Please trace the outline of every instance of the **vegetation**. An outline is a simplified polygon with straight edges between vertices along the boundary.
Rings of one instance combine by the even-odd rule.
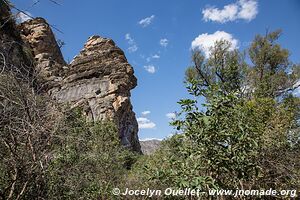
[[[54,105],[49,104],[44,97],[34,94],[33,90],[29,88],[27,84],[16,79],[11,75],[5,73],[0,76],[0,92],[1,102],[0,109],[2,114],[0,120],[1,124],[0,129],[0,195],[2,199],[108,199],[111,195],[111,189],[123,183],[123,178],[126,172],[134,161],[136,157],[134,153],[122,147],[120,143],[117,130],[115,126],[112,122],[87,122],[79,109],[64,109],[65,111],[56,110]]]
[[[134,157],[133,153],[121,147],[116,126],[111,122],[106,122],[90,123],[85,120],[79,110],[68,113],[60,126],[58,134],[54,136],[53,151],[54,158],[50,162],[47,172],[48,192],[48,199],[110,199],[112,189],[122,184],[123,177]]]
[[[153,155],[136,164],[135,169],[138,176],[144,176],[142,182],[147,181],[147,185],[161,184],[161,187],[188,188],[197,188],[207,192],[211,189],[267,189],[271,188],[279,190],[284,189],[299,189],[300,166],[299,141],[300,136],[299,127],[299,118],[300,100],[291,93],[295,88],[299,79],[299,65],[292,64],[288,59],[289,53],[287,49],[282,49],[276,41],[280,35],[280,31],[276,31],[263,36],[256,36],[249,49],[249,53],[253,66],[249,65],[244,61],[245,53],[229,50],[230,44],[225,41],[218,41],[211,50],[210,58],[206,60],[201,52],[197,51],[193,52],[192,58],[194,65],[186,70],[186,85],[188,92],[192,95],[193,99],[185,99],[178,101],[182,108],[181,117],[172,123],[182,134],[177,135],[166,141],[161,149]]]
[[[49,113],[50,109],[45,99],[35,95],[33,91],[28,85],[17,79],[12,74],[6,73],[0,74],[0,111],[1,113],[0,120],[0,193],[1,199],[22,199],[22,197],[29,199],[33,199],[39,196],[43,196],[45,192],[45,186],[44,173],[47,161],[47,156],[49,152],[49,140],[55,128],[55,121],[53,120],[55,116],[55,112]]]

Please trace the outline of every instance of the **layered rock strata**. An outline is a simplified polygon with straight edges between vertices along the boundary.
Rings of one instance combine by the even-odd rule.
[[[70,64],[66,64],[63,58],[59,47],[48,23],[43,18],[38,18],[22,23],[19,27],[23,40],[31,47],[36,63],[36,70],[38,74],[38,79],[42,86],[43,90],[60,103],[68,103],[74,107],[78,106],[82,107],[87,118],[94,121],[103,120],[113,120],[119,129],[119,133],[122,144],[136,151],[140,152],[140,146],[138,138],[138,125],[132,107],[130,100],[130,90],[137,86],[137,81],[133,69],[127,61],[123,51],[110,39],[99,37],[101,36],[93,36],[89,38],[81,51],[73,60]]]
[[[66,64],[64,60],[61,52],[54,35],[48,23],[42,18],[36,18],[33,20],[29,20],[19,25],[18,29],[19,28],[23,41],[29,45],[32,51],[32,53],[36,62],[35,69],[37,79],[40,86],[44,91],[58,85],[61,80],[61,76],[63,76],[63,68]]]

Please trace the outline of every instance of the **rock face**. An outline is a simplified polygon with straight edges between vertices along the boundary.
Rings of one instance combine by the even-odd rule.
[[[42,18],[35,18],[34,20],[30,20],[23,23],[19,25],[19,29],[22,37],[25,42],[31,47],[32,53],[36,62],[35,68],[36,76],[41,87],[44,90],[51,88],[58,85],[61,80],[60,75],[61,77],[63,72],[62,67],[66,64],[63,58],[62,54],[51,29],[48,23]]]
[[[75,57],[65,72],[65,75],[59,88],[54,88],[50,90],[51,95],[59,102],[70,102],[74,105],[81,105],[89,119],[96,120],[113,119],[119,127],[122,144],[127,146],[131,146],[135,149],[140,149],[137,135],[138,127],[134,112],[132,110],[132,106],[130,100],[130,90],[136,86],[137,81],[133,73],[133,69],[128,63],[122,50],[116,46],[112,40],[96,36],[92,36],[87,41],[79,55]]]
[[[115,45],[111,39],[103,38],[99,36],[94,36],[90,37],[79,54],[75,57],[71,63],[67,65],[64,60],[53,33],[45,20],[41,18],[38,18],[22,23],[19,28],[24,41],[29,44],[33,52],[36,62],[36,70],[38,73],[38,80],[43,86],[43,90],[60,103],[68,103],[74,107],[78,106],[82,107],[88,119],[96,121],[109,119],[114,121],[118,127],[122,144],[136,151],[141,152],[138,137],[138,125],[136,119],[135,114],[132,110],[132,106],[130,100],[130,90],[137,86],[137,81],[133,69],[127,61],[123,51]]]

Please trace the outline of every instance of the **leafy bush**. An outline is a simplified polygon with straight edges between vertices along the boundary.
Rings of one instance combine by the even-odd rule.
[[[87,122],[79,110],[68,112],[65,118],[60,125],[58,133],[54,136],[53,155],[47,171],[48,186],[49,186],[48,195],[49,199],[106,199],[113,195],[111,193],[112,188],[116,187],[122,183],[124,174],[134,158],[134,154],[125,149],[121,146],[116,127],[112,122]]]
[[[250,57],[254,66],[251,66],[244,61],[244,56],[236,50],[229,51],[230,44],[225,41],[218,41],[211,50],[211,57],[206,60],[200,51],[193,52],[194,66],[188,68],[186,72],[186,88],[193,98],[180,100],[181,110],[177,119],[172,123],[182,134],[176,135],[164,142],[161,148],[154,154],[143,158],[136,163],[131,177],[138,176],[133,184],[163,189],[167,187],[180,188],[198,188],[204,191],[212,188],[221,189],[267,189],[271,188],[279,190],[286,189],[300,189],[300,165],[299,142],[300,134],[299,127],[300,100],[291,93],[295,88],[300,77],[299,70],[299,65],[292,64],[288,59],[288,50],[282,48],[276,43],[281,31],[276,31],[263,36],[257,36],[253,42],[249,50]]]

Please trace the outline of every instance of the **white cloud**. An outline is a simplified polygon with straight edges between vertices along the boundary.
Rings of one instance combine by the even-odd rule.
[[[129,47],[128,50],[130,53],[135,52],[139,49],[138,48],[137,45],[133,45]]]
[[[231,5],[227,5],[221,10],[220,10],[216,8],[208,8],[202,11],[203,17],[204,20],[207,21],[209,20],[224,23],[228,21],[232,21],[235,20],[238,13],[238,6],[234,4],[229,4]]]
[[[134,43],[134,39],[132,38],[131,37],[129,33],[128,32],[125,36],[125,38],[128,42],[129,44],[133,44]]]
[[[206,58],[208,58],[210,54],[210,50],[212,46],[213,47],[216,41],[222,40],[226,40],[230,42],[231,44],[230,50],[232,50],[238,48],[238,40],[236,39],[230,34],[226,32],[222,31],[216,31],[215,33],[211,34],[205,33],[200,35],[193,40],[191,46],[192,49],[198,49],[204,52]]]
[[[167,118],[172,119],[176,118],[176,114],[174,113],[167,113],[166,116]]]
[[[150,15],[152,16],[143,19],[138,22],[138,25],[139,23],[142,27],[146,27],[150,25],[154,19],[155,17],[155,15]]]
[[[164,47],[168,47],[167,46],[169,42],[168,39],[164,38],[160,40],[160,45]]]
[[[161,56],[157,54],[153,54],[155,55],[152,55],[146,58],[146,61],[149,62],[153,59],[159,59],[160,57]]]
[[[230,21],[241,19],[245,20],[250,21],[255,18],[258,13],[258,8],[257,1],[255,0],[240,0],[235,3],[229,4],[224,6],[223,9],[219,9],[214,7],[210,7],[203,10],[202,9],[203,19],[206,21],[215,21],[220,23],[224,23]]]
[[[160,57],[160,55],[156,54],[152,55],[152,58],[157,59],[161,58]]]
[[[156,72],[155,66],[151,65],[146,65],[148,66],[144,66],[145,70],[149,72],[149,73],[153,73],[152,74]]]
[[[241,8],[239,14],[238,12],[238,16],[241,20],[242,19],[250,21],[255,18],[258,13],[257,2],[254,0],[240,0],[239,3]]]
[[[139,129],[152,129],[156,127],[156,124],[148,119],[148,118],[143,117],[139,117],[138,119],[137,117],[137,121],[138,123]]]
[[[24,12],[20,12],[16,15],[16,19],[18,23],[21,23],[31,19],[30,15],[31,16],[32,16],[31,13],[27,12],[23,13]]]
[[[143,111],[142,114],[143,116],[147,115],[151,113],[151,111]]]
[[[138,50],[138,47],[135,41],[130,35],[128,32],[125,36],[125,40],[127,41],[130,46],[129,45],[128,50],[130,53],[134,52]]]

